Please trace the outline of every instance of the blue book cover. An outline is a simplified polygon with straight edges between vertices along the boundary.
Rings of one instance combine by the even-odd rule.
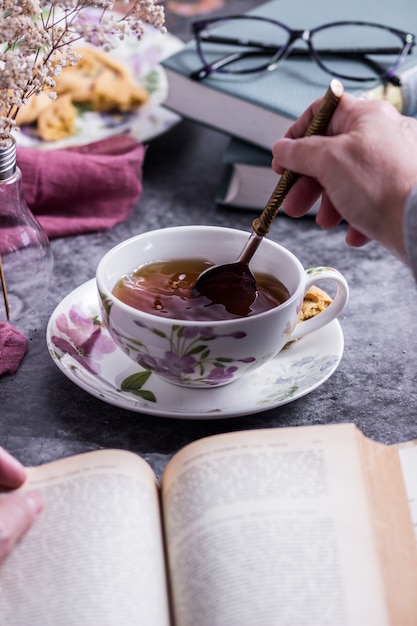
[[[201,67],[194,40],[190,41],[182,50],[163,61],[168,79],[168,94],[165,105],[184,116],[203,123],[270,150],[275,139],[285,133],[291,122],[299,116],[312,101],[325,93],[331,79],[318,65],[308,58],[295,60],[290,57],[280,62],[274,70],[248,75],[224,75],[212,74],[200,82],[192,80],[190,74]],[[309,29],[338,20],[361,20],[374,22],[405,30],[417,30],[417,0],[347,0],[317,0],[313,3],[308,3],[304,0],[272,0],[247,14],[273,18],[294,29]],[[367,85],[343,80],[346,90],[358,95]],[[406,68],[417,63],[417,48],[408,56],[402,68]],[[304,46],[303,41],[296,46]]]
[[[272,155],[271,150],[263,149],[253,144],[232,137],[229,141],[224,152],[223,161],[226,164],[234,164],[238,163],[256,167],[271,167]]]

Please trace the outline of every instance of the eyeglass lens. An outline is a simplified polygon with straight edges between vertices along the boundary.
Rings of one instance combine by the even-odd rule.
[[[213,65],[218,61],[224,59],[226,64],[219,66],[218,71],[236,73],[250,71],[269,65],[278,54],[281,48],[286,46],[290,35],[286,30],[267,21],[247,19],[238,20],[226,19],[206,26],[201,35],[201,51],[205,65]],[[223,37],[228,38],[229,42],[215,40]]]
[[[290,30],[268,20],[244,19],[226,19],[208,24],[200,36],[200,53],[204,64],[219,72],[230,73],[241,73],[257,71],[270,68],[280,59],[288,54],[291,59],[309,60],[309,50],[306,42],[297,41],[287,50],[288,43],[290,39]],[[317,62],[327,72],[337,76],[359,80],[372,80],[382,75],[395,64],[403,48],[402,38],[383,27],[358,24],[335,25],[314,29],[311,34],[311,42]]]
[[[313,47],[321,63],[326,70],[335,75],[350,77],[363,80],[371,80],[386,73],[396,62],[403,48],[403,43],[400,36],[384,28],[359,24],[334,25],[326,28],[316,30],[312,36]]]

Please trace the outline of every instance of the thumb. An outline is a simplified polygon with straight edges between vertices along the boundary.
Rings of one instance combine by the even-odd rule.
[[[43,500],[39,494],[35,492],[24,492],[19,491],[9,494],[0,495],[0,561],[9,553],[17,541],[29,528],[37,516],[42,510],[44,506]]]

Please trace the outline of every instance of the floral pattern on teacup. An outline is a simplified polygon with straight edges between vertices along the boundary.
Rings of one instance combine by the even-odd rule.
[[[236,360],[230,357],[213,355],[209,343],[220,337],[229,337],[238,340],[246,336],[246,333],[239,331],[226,334],[215,334],[212,327],[208,326],[188,327],[178,324],[173,324],[169,335],[153,327],[149,327],[142,323],[135,321],[137,325],[142,327],[166,341],[166,349],[160,358],[156,358],[150,355],[147,346],[143,343],[133,338],[122,335],[119,331],[110,325],[111,332],[123,341],[125,353],[144,368],[153,370],[167,380],[176,383],[193,386],[197,383],[203,383],[214,386],[230,382],[238,368],[237,363],[251,363],[255,361],[255,357],[251,356]]]

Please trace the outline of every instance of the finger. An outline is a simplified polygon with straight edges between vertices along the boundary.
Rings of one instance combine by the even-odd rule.
[[[320,177],[323,177],[323,172],[327,172],[329,168],[329,164],[333,164],[334,159],[331,156],[335,150],[335,143],[336,139],[322,136],[313,136],[306,138],[301,138],[296,140],[285,138],[278,141],[274,146],[274,154],[272,164],[272,168],[277,172],[282,172],[286,169],[296,173],[300,176],[305,176],[316,181],[316,184],[322,184]]]
[[[351,95],[352,94],[345,93],[342,98],[329,123],[327,134],[338,134],[342,132],[345,124],[347,112],[354,106],[357,105],[358,99]],[[314,116],[318,111],[324,97],[320,97],[310,105],[292,125],[286,132],[285,137],[292,139],[300,138],[303,137],[308,127]]]
[[[285,137],[293,139],[302,137],[305,133],[312,119],[317,112],[318,109],[323,98],[319,98],[311,104],[309,106],[301,115],[290,127],[286,132]]]
[[[16,488],[22,485],[26,478],[26,471],[23,465],[3,448],[0,446],[0,486],[8,488]]]
[[[321,228],[330,229],[338,225],[343,219],[334,207],[326,194],[323,194],[321,205],[315,221]],[[362,234],[362,233],[353,227],[349,225],[346,236],[346,243],[353,247],[362,247],[371,241],[371,239]]]
[[[19,492],[17,493],[7,494],[0,496],[0,561],[9,553],[17,541],[29,528],[37,516],[42,510],[44,505],[41,496],[35,492]]]
[[[319,184],[313,179],[306,177],[300,177],[289,191],[285,199],[283,206],[283,210],[291,217],[300,217],[306,214],[314,204],[320,196],[322,190]]]
[[[335,227],[341,222],[342,218],[331,202],[327,194],[323,194],[321,204],[318,212],[316,218],[316,222],[321,228],[326,229],[330,229]]]
[[[284,138],[280,140],[274,145],[273,152],[274,155],[272,165],[275,171],[286,169],[290,170],[302,175],[319,180],[319,174],[326,170],[325,163],[331,158],[328,146],[329,141],[334,141],[334,139],[321,136],[312,136],[307,138],[293,139]]]
[[[361,247],[365,245],[371,241],[371,239],[367,237],[353,227],[349,225],[346,237],[346,243],[352,247]]]

